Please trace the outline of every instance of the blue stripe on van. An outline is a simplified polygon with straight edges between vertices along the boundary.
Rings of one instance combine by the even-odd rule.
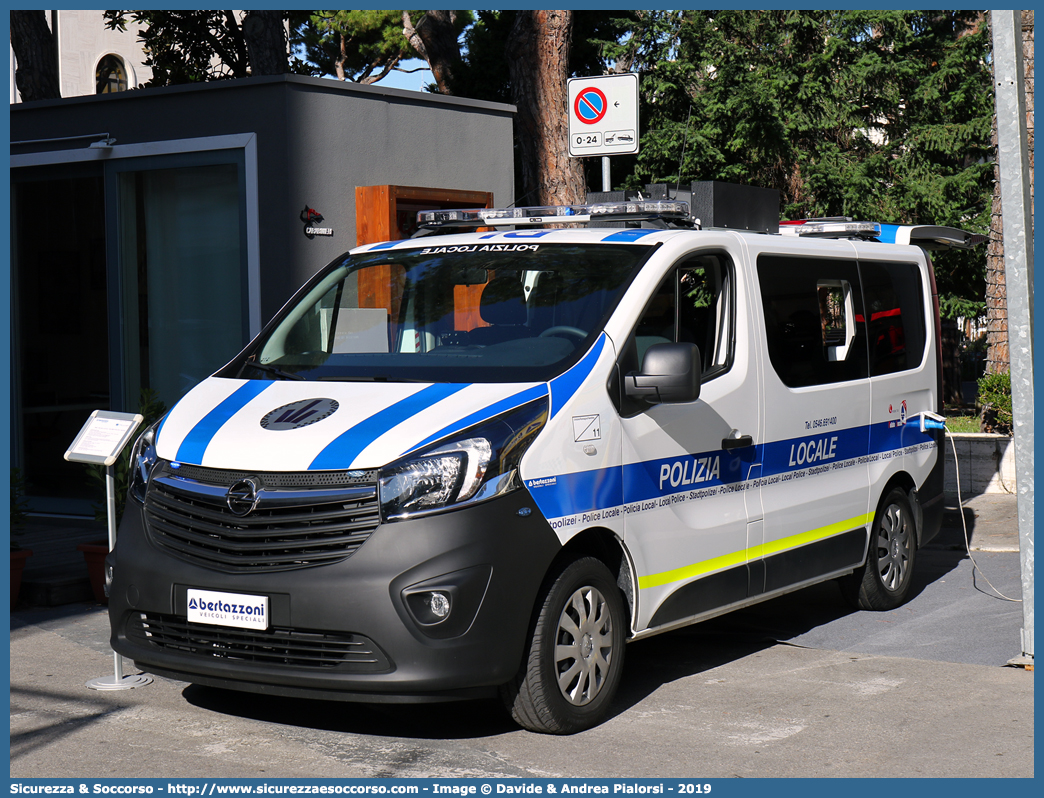
[[[888,224],[881,224],[880,226],[881,232],[877,239],[883,243],[896,244],[896,238],[899,227],[898,225]]]
[[[658,231],[654,229],[636,229],[638,228],[619,231],[611,234],[602,239],[603,242],[631,242]]]
[[[417,413],[421,412],[468,386],[464,384],[435,384],[425,388],[361,421],[336,438],[319,453],[309,466],[308,470],[330,470],[348,468],[365,448],[393,428]]]
[[[270,381],[251,380],[246,382],[199,421],[189,432],[182,441],[176,456],[178,462],[201,465],[205,450],[221,427],[247,404],[274,383]]]
[[[533,400],[547,396],[548,389],[546,384],[540,384],[490,405],[441,429],[429,437],[406,450],[404,454],[415,451],[449,435],[511,410]]]
[[[162,416],[158,423],[154,437],[154,446],[158,446],[159,439],[160,433],[166,421],[169,416],[169,411]]]
[[[906,447],[933,442],[931,435],[897,421],[886,422],[761,444],[742,450],[714,450],[556,476],[526,480],[526,484],[542,514],[549,519],[652,501],[682,492],[740,484],[750,479],[764,478],[863,457],[874,460],[897,455]],[[801,455],[798,446],[809,441],[816,443],[815,455]]]
[[[563,374],[551,380],[549,385],[551,396],[551,413],[549,417],[553,418],[564,405],[575,393],[579,387],[592,371],[604,347],[607,337],[603,331],[591,350],[575,365]]]

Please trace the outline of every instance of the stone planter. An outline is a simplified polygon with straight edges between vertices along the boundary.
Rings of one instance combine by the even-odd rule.
[[[11,592],[11,608],[15,606],[19,594],[23,571],[28,557],[32,556],[33,552],[27,549],[11,550],[11,580],[10,584]]]
[[[98,603],[107,604],[108,600],[104,592],[104,561],[109,551],[108,541],[96,541],[92,542],[79,544],[77,550],[83,552],[94,597]]]
[[[952,435],[953,447],[949,440],[944,441],[945,467],[945,492],[954,498],[957,493],[958,471],[955,467],[953,449],[956,448],[959,470],[961,495],[965,498],[982,494],[1016,494],[1014,446],[1013,437],[989,433],[960,433]]]

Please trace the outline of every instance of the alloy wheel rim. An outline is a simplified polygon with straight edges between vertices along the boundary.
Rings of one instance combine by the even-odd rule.
[[[583,706],[595,699],[607,682],[613,651],[613,632],[610,608],[604,596],[595,587],[585,586],[575,591],[566,603],[558,622],[555,651],[555,666],[558,685],[563,697],[573,705]]]
[[[877,530],[878,568],[882,583],[890,591],[898,590],[905,581],[909,568],[911,540],[909,519],[901,506],[892,503],[886,510]]]

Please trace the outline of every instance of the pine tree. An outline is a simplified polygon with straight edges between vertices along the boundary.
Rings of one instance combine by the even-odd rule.
[[[992,99],[987,33],[980,12],[727,10],[639,12],[638,20],[615,52],[641,74],[642,150],[626,185],[636,188],[654,181],[685,185],[694,180],[722,180],[779,189],[784,218],[841,215],[886,222],[943,224],[983,232],[987,231],[992,153],[989,140]],[[935,262],[947,316],[979,313],[984,293],[984,254],[942,253]]]

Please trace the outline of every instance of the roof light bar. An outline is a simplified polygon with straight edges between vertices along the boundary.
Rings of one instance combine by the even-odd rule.
[[[428,228],[451,227],[475,227],[501,225],[535,225],[566,222],[588,222],[592,220],[637,221],[652,219],[690,220],[688,202],[668,200],[638,200],[634,201],[555,206],[536,206],[486,209],[480,208],[419,211],[417,215],[418,226]]]
[[[881,224],[871,222],[839,222],[820,222],[786,223],[780,225],[780,234],[785,235],[835,238],[850,237],[878,238],[881,233]]]

